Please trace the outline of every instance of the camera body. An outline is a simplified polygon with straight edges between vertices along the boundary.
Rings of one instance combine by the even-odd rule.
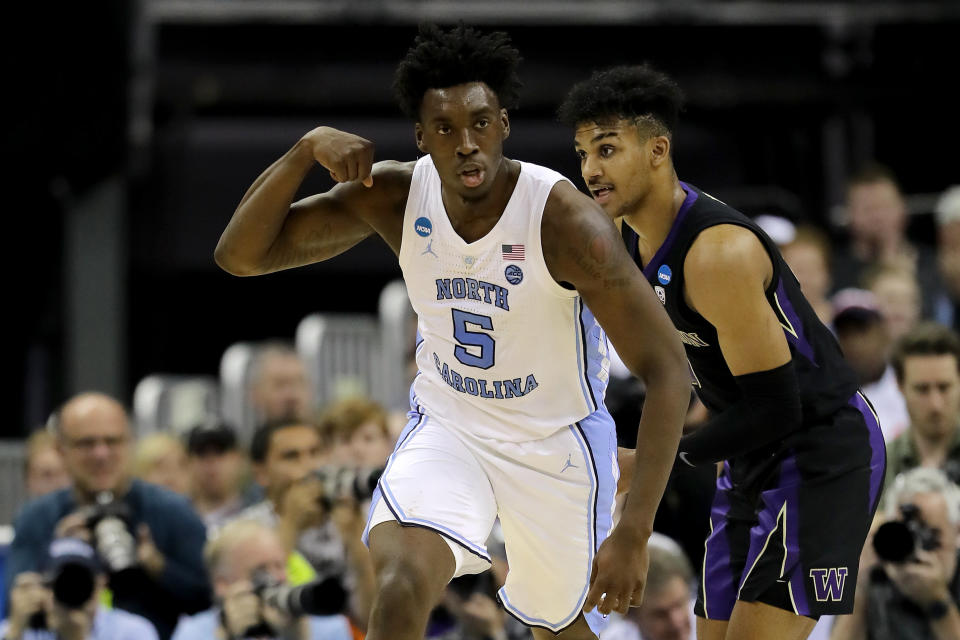
[[[115,499],[112,492],[105,491],[98,494],[94,503],[81,509],[87,527],[93,536],[93,545],[110,574],[116,574],[132,568],[136,565],[136,542],[130,529],[131,516],[129,507],[123,502]]]
[[[874,536],[873,545],[878,557],[882,560],[894,563],[902,563],[915,560],[917,550],[932,551],[941,548],[940,531],[929,527],[924,521],[917,506],[910,503],[900,505],[901,520],[886,522],[878,528]]]
[[[313,472],[313,476],[320,481],[322,486],[321,501],[324,508],[328,510],[339,500],[352,498],[357,501],[361,501],[371,498],[384,468],[366,468],[325,466]]]

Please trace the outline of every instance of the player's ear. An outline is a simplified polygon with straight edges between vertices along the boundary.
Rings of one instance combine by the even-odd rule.
[[[661,135],[652,137],[650,146],[651,162],[654,167],[658,167],[669,160],[670,154],[670,140],[667,136]]]
[[[428,153],[423,140],[424,132],[421,125],[418,121],[415,125],[415,138],[417,147],[420,151],[424,153]]]
[[[504,134],[502,139],[507,139],[510,134],[510,126],[509,117],[506,109],[501,107],[500,112],[500,118],[501,124]]]

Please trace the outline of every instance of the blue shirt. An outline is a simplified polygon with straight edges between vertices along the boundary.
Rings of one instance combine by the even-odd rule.
[[[210,640],[216,638],[216,630],[219,624],[220,610],[215,608],[203,612],[193,616],[182,618],[173,635],[172,640]],[[308,616],[310,629],[309,640],[352,640],[352,635],[349,624],[344,616],[340,615],[332,616]]]
[[[151,623],[140,616],[123,611],[99,608],[95,616],[93,626],[87,640],[158,640],[157,632]],[[22,640],[57,640],[53,631],[26,629],[22,636]],[[5,619],[0,625],[0,637],[5,637],[9,623]]]
[[[142,570],[125,576],[123,584],[116,584],[111,580],[114,607],[135,613],[148,619],[156,628],[161,640],[169,638],[181,614],[193,614],[211,606],[210,589],[202,554],[206,538],[205,526],[186,498],[158,486],[134,479],[127,494],[118,498],[129,507],[134,533],[141,522],[147,524],[155,543],[165,558],[164,570],[157,580],[150,579]],[[8,555],[5,581],[8,593],[15,576],[26,571],[39,571],[48,551],[57,522],[78,508],[73,490],[69,488],[50,493],[26,504],[14,523],[15,535]]]

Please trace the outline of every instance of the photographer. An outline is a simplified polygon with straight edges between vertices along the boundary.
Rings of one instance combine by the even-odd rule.
[[[217,537],[208,544],[204,554],[207,567],[212,578],[218,607],[189,618],[182,619],[173,636],[173,640],[209,640],[213,638],[236,640],[243,638],[281,638],[285,640],[352,640],[349,622],[342,615],[322,616],[294,616],[265,603],[264,582],[274,586],[286,584],[287,579],[286,568],[287,554],[273,530],[255,520],[237,520],[225,526]]]
[[[106,579],[102,566],[91,547],[81,540],[64,538],[53,542],[45,573],[25,572],[17,576],[10,595],[10,616],[0,626],[0,636],[5,640],[133,640],[158,640],[153,626],[142,617],[122,611],[103,608],[99,603]]]
[[[958,571],[958,525],[960,521],[960,489],[939,469],[917,468],[900,475],[887,490],[885,524],[874,530],[861,558],[853,613],[848,616],[838,616],[831,635],[831,640],[912,640],[916,639],[955,640],[960,637],[960,575]]]
[[[168,639],[181,613],[192,613],[210,606],[209,584],[202,565],[202,551],[205,540],[205,527],[184,497],[129,476],[132,434],[127,413],[117,401],[103,394],[87,393],[72,397],[55,415],[51,422],[73,487],[60,490],[28,503],[14,522],[15,533],[7,566],[7,586],[22,572],[37,571],[53,538],[78,537],[91,543],[106,563],[114,607],[146,617],[156,628],[161,639]]]
[[[305,578],[336,578],[351,595],[349,614],[356,627],[366,628],[374,586],[372,562],[368,551],[360,539],[366,517],[355,500],[325,495],[324,484],[316,475],[324,466],[322,441],[317,428],[306,421],[282,421],[260,426],[252,438],[250,455],[256,480],[264,489],[266,500],[242,511],[237,519],[254,519],[274,528],[288,553],[300,552],[316,573]],[[291,583],[303,582],[302,576],[291,574]]]

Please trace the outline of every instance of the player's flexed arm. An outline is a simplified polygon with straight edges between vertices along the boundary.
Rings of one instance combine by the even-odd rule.
[[[238,206],[222,235],[215,251],[217,265],[235,275],[257,275],[317,262],[338,255],[374,233],[379,233],[395,252],[399,251],[403,211],[413,163],[384,162],[373,164],[374,144],[358,136],[327,127],[318,127],[305,135],[286,153],[263,172],[250,187]],[[295,203],[293,199],[308,173],[318,163],[327,169],[333,179],[340,183],[328,192],[308,197]]]
[[[614,225],[598,206],[568,183],[560,182],[554,188],[544,210],[542,233],[545,261],[555,280],[573,284],[632,372],[646,383],[647,393],[639,428],[636,452],[637,462],[628,500],[619,523],[597,553],[585,610],[598,606],[601,613],[617,610],[624,614],[632,601],[639,605],[645,580],[647,564],[646,543],[675,457],[689,398],[690,380],[682,344],[663,307],[628,255]]]

